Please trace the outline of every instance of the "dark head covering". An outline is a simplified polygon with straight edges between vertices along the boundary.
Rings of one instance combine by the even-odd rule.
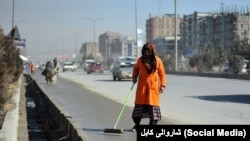
[[[156,68],[156,62],[155,53],[156,53],[154,45],[151,43],[147,43],[143,45],[142,52],[142,62],[145,67],[147,70],[147,71],[149,74],[155,72]],[[145,50],[146,52],[147,50],[151,53],[149,55],[145,54]]]

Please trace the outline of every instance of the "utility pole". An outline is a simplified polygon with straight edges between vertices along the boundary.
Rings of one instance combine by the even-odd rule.
[[[161,0],[159,0],[159,16],[161,16]]]
[[[140,57],[139,56],[139,50],[138,43],[138,39],[137,35],[138,37],[137,26],[137,0],[135,0],[135,28],[136,36],[135,34],[136,41],[135,46],[136,44],[136,51],[137,49],[136,54],[136,58]]]
[[[65,53],[64,49],[65,43],[66,38],[61,38],[63,39],[58,39],[62,41],[62,59],[65,60]]]
[[[178,28],[177,23],[177,0],[175,0],[175,71],[178,71],[178,49],[177,34],[177,26]]]
[[[14,0],[13,0],[12,11],[12,30],[14,27],[14,6],[15,8],[14,4],[15,6],[14,2],[15,4]]]
[[[103,18],[97,19],[93,19],[87,18],[87,20],[91,21],[93,24],[93,41],[95,44],[95,23],[98,21],[105,20]]]
[[[77,34],[82,33],[80,32],[73,32],[72,30],[72,32],[74,35],[74,47],[75,45],[74,52],[75,57],[77,53]]]
[[[103,18],[97,19],[93,19],[87,18],[87,20],[91,21],[93,24],[93,43],[92,54],[95,58],[96,56],[96,52],[95,48],[98,47],[95,45],[98,45],[94,42],[96,42],[95,39],[95,23],[98,21],[105,20]]]

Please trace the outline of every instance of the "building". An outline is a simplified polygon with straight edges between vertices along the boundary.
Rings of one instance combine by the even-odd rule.
[[[228,52],[229,51],[235,46],[238,40],[242,40],[245,38],[249,39],[250,32],[249,28],[250,26],[249,22],[250,22],[249,14],[245,14],[236,12],[234,13],[217,13],[210,16],[207,16],[205,20],[200,24],[200,28],[204,30],[203,31],[199,33],[201,38],[200,37],[200,41],[199,48],[203,48],[204,46],[208,44],[212,44],[213,45],[215,49],[222,49]]]
[[[175,27],[176,29],[175,22],[175,14],[165,14],[164,16],[158,17],[150,17],[150,18],[146,20],[146,42],[153,42],[156,38],[161,37],[174,37],[175,35]],[[180,23],[182,19],[178,16],[177,21],[177,34],[179,34],[180,33],[179,28]]]
[[[184,15],[184,21],[181,26],[181,39],[180,43],[181,45],[182,51],[187,50],[191,51],[195,54],[204,52],[206,47],[209,45],[213,46],[215,50],[223,50],[227,52],[231,50],[236,45],[237,41],[241,40],[245,38],[249,39],[250,33],[250,21],[249,12],[245,13],[233,12],[209,13],[201,13],[195,12],[190,15]]]
[[[175,52],[175,37],[171,36],[173,37],[160,37],[155,39],[153,43],[155,44],[156,51],[158,54],[164,52],[173,52],[171,53]],[[180,38],[178,35],[177,40],[179,43]]]
[[[179,43],[180,37],[179,38],[180,32],[180,24],[182,23],[183,19],[178,16],[180,15],[177,15],[177,27],[175,23],[176,18],[175,14],[165,14],[164,16],[158,17],[150,17],[146,22],[146,41],[148,42],[152,42],[155,44],[156,50],[158,54],[162,52],[171,52],[175,51],[175,34],[177,34],[177,37],[176,37]]]
[[[111,55],[111,50],[113,50],[112,46],[110,45],[112,45],[112,41],[116,39],[119,39],[121,35],[120,33],[114,32],[106,32],[102,34],[99,37],[99,50],[102,56],[102,58],[104,61],[108,61],[110,59]]]
[[[135,48],[136,48],[135,44],[135,40],[131,37],[126,36],[126,37],[124,36],[119,37],[121,38],[115,39],[113,40],[110,46],[111,46],[111,48],[110,53],[111,51],[110,58],[114,59],[120,56],[131,56],[136,57],[136,55]]]
[[[183,23],[181,23],[181,38],[180,47],[182,51],[185,50],[191,50],[195,53],[199,53],[201,49],[203,42],[202,44],[202,39],[200,35],[200,33],[204,32],[204,29],[199,27],[200,24],[203,23],[207,16],[211,15],[211,13],[204,13],[196,12],[196,11],[192,14],[188,15],[184,15]]]
[[[85,42],[87,43],[83,43],[81,48],[80,51],[80,55],[81,53],[83,57],[86,58],[91,58],[95,59],[100,58],[100,55],[98,45],[97,43],[89,42]]]

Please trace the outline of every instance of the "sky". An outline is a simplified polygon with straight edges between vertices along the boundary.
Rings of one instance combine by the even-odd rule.
[[[22,39],[26,39],[26,44],[29,55],[33,56],[40,55],[60,55],[63,51],[69,55],[72,56],[76,49],[78,52],[82,43],[98,41],[98,37],[99,35],[109,31],[119,33],[124,36],[130,36],[135,37],[136,31],[136,18],[137,20],[137,27],[142,29],[145,33],[145,23],[149,16],[157,16],[167,14],[174,14],[175,10],[175,0],[41,0],[0,0],[0,27],[4,29],[5,35],[9,33],[12,27],[12,14],[14,18],[14,25],[17,25]],[[222,6],[225,8],[233,8],[236,4],[238,8],[250,8],[250,0],[177,0],[177,12],[180,16],[192,14],[196,11],[199,12],[215,12],[220,10]],[[14,1],[14,14],[13,13],[13,1]]]

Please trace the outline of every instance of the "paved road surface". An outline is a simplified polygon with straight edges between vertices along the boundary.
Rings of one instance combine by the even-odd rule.
[[[250,124],[250,86],[249,88],[250,81],[248,80],[227,79],[219,78],[200,77],[190,76],[167,75],[167,85],[165,91],[161,96],[161,106],[162,114],[169,119],[176,120],[178,124],[182,123],[187,124]],[[123,102],[131,85],[131,81],[112,81],[112,75],[106,71],[104,75],[92,74],[88,75],[80,70],[78,72],[72,73],[61,73],[61,77],[68,79],[81,84],[90,89],[95,91],[104,96],[121,103]],[[128,105],[132,107],[134,100],[134,95],[128,100]]]
[[[219,78],[197,77],[187,76],[167,75],[167,81],[168,83],[165,91],[161,96],[161,108],[164,118],[159,124],[250,124],[250,89],[248,80],[225,79]],[[126,133],[125,135],[117,136],[104,136],[102,130],[105,128],[112,128],[119,112],[132,84],[131,80],[115,81],[112,80],[112,76],[110,72],[105,72],[104,75],[96,74],[87,74],[81,70],[76,71],[78,72],[70,72],[60,73],[59,83],[54,86],[47,86],[45,83],[44,78],[39,75],[35,76],[44,90],[66,110],[67,110],[76,122],[87,132],[91,139],[96,140],[136,140],[136,133]],[[131,112],[133,105],[136,85],[133,90],[133,95],[129,98],[125,112],[117,128],[122,128],[127,129],[132,127],[133,123],[131,119]],[[75,84],[61,79],[63,78],[70,80]],[[142,124],[147,124],[148,120],[144,120]]]
[[[77,76],[78,78],[82,78],[82,81],[84,81],[83,86],[76,83],[72,83],[71,81],[67,81],[59,77],[58,83],[56,85],[52,86],[46,84],[44,78],[38,72],[33,76],[44,91],[64,109],[83,129],[87,133],[91,140],[96,141],[118,141],[116,140],[123,141],[136,141],[136,133],[128,132],[124,134],[120,135],[107,135],[102,132],[106,128],[112,128],[122,107],[121,103],[115,101],[102,95],[107,95],[106,91],[99,91],[99,93],[93,91],[90,89],[95,89],[95,87],[85,86],[84,87],[84,83],[94,84],[95,83],[107,83],[110,85],[111,83],[116,84],[109,79],[110,75],[100,75],[94,74],[88,75],[80,71],[77,72],[66,72],[63,74],[61,73],[60,75],[64,75],[68,74]],[[131,118],[132,107],[126,107],[121,119],[117,126],[118,129],[131,129],[133,125]],[[118,99],[124,101],[129,89],[128,85],[132,84],[131,81],[126,81],[122,82],[117,82],[118,86],[110,86],[113,87],[120,87],[119,91],[108,88],[108,90],[111,94],[115,92],[120,98]],[[166,118],[162,118],[164,119],[159,123],[166,124],[171,124],[175,122]],[[102,87],[105,88],[105,85],[96,84],[96,87]],[[142,123],[147,125],[148,120],[144,119]],[[88,80],[87,77],[92,80],[93,81]],[[123,88],[123,83],[126,84]]]

